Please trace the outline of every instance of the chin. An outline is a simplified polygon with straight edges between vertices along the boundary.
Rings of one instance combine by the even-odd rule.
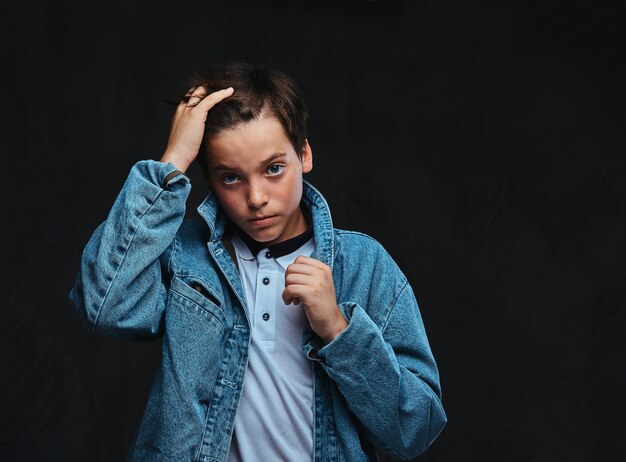
[[[277,235],[271,234],[272,235],[265,234],[261,234],[257,236],[252,235],[253,238],[259,242],[265,242],[263,243],[272,242],[276,240],[280,237],[280,234],[275,234]]]
[[[248,228],[243,228],[247,233],[250,237],[259,242],[266,242],[273,241],[279,237],[281,233],[273,232],[266,230],[257,230]]]

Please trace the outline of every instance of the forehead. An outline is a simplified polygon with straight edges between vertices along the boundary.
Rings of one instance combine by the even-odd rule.
[[[278,153],[295,154],[293,147],[278,119],[274,117],[265,117],[240,124],[213,136],[208,141],[208,158],[210,167],[215,168],[218,164],[234,166],[251,166],[256,167],[258,163]]]

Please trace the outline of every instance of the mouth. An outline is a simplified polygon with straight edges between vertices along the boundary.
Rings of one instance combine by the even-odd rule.
[[[275,217],[276,216],[266,216],[249,220],[247,221],[253,225],[265,225],[270,223]]]

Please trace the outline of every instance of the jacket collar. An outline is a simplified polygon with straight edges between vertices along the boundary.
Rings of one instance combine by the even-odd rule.
[[[310,213],[313,223],[315,250],[311,256],[319,260],[332,268],[334,256],[334,237],[332,219],[328,204],[320,192],[307,181],[303,180],[302,204]],[[208,225],[210,232],[210,242],[223,240],[230,221],[220,205],[215,193],[212,189],[207,196],[197,208],[198,212]]]

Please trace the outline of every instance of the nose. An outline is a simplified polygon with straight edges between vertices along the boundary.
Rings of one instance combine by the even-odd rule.
[[[260,208],[267,203],[268,199],[268,195],[261,182],[251,182],[248,189],[247,200],[249,207],[257,209]]]

